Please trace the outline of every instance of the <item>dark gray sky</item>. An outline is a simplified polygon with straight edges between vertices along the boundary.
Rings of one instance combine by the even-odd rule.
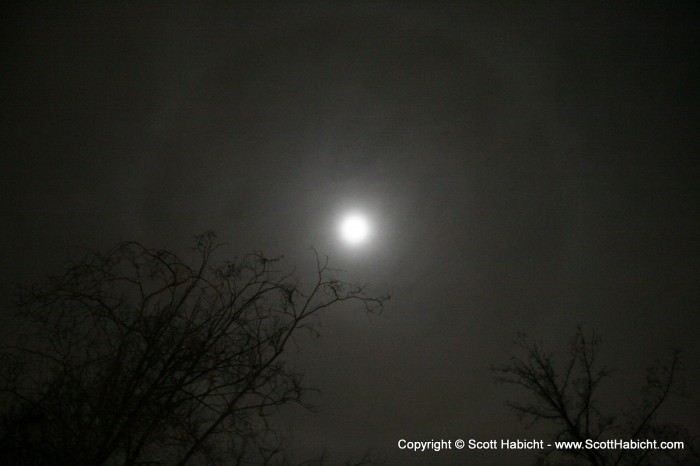
[[[674,345],[687,350],[686,377],[691,387],[700,384],[700,286],[699,145],[700,17],[686,2],[489,2],[220,2],[167,5],[158,2],[68,7],[27,2],[2,10],[0,110],[1,119],[0,214],[3,283],[54,271],[83,248],[105,248],[120,240],[137,239],[158,247],[183,247],[197,232],[215,230],[232,255],[255,249],[286,256],[303,269],[313,245],[352,278],[372,283],[377,293],[393,293],[384,318],[369,320],[350,309],[324,316],[320,340],[309,341],[298,360],[310,383],[321,389],[320,413],[288,412],[296,447],[304,451],[326,449],[339,459],[372,447],[392,464],[503,464],[503,452],[418,455],[399,452],[397,439],[532,437],[503,405],[511,391],[494,385],[488,367],[507,358],[510,342],[519,330],[557,346],[568,339],[578,323],[601,333],[610,365],[618,369],[609,389],[611,398],[621,397],[642,381],[640,370]],[[375,236],[367,246],[350,252],[337,238],[336,219],[348,208],[360,208],[374,217]],[[692,399],[668,411],[696,430],[700,401]],[[533,455],[524,452],[507,460],[529,464]]]

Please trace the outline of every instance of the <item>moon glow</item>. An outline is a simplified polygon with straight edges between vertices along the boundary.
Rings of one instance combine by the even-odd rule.
[[[370,231],[370,227],[368,221],[364,216],[357,214],[352,214],[347,216],[341,221],[340,228],[340,233],[343,240],[347,243],[353,245],[357,245],[363,243],[368,238]]]

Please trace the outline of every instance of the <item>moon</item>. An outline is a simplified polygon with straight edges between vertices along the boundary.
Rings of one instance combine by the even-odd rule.
[[[358,245],[363,243],[368,239],[370,232],[370,226],[366,217],[360,214],[349,214],[340,222],[340,230],[341,238],[347,243],[351,245]]]

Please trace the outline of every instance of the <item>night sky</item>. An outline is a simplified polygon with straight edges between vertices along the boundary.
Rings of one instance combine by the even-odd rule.
[[[369,318],[360,310],[346,307],[322,316],[319,338],[307,338],[293,361],[321,393],[312,397],[320,412],[291,408],[281,414],[294,451],[301,456],[326,450],[335,461],[359,456],[369,447],[389,464],[532,464],[533,453],[475,452],[408,453],[398,450],[397,440],[524,438],[547,435],[536,428],[527,430],[503,403],[517,392],[494,384],[490,366],[506,361],[519,330],[561,351],[578,324],[601,334],[606,363],[616,370],[604,390],[612,406],[636,395],[645,367],[675,346],[686,350],[684,377],[692,393],[700,382],[700,212],[698,201],[700,174],[700,11],[686,2],[215,2],[169,5],[161,1],[72,6],[24,2],[2,9],[0,112],[0,237],[2,286],[60,271],[63,263],[88,249],[105,249],[122,240],[138,240],[155,247],[184,250],[196,234],[213,229],[231,257],[255,250],[284,257],[302,273],[313,265],[312,245],[351,280],[370,283],[373,293],[393,295],[382,316]],[[367,243],[351,248],[338,238],[337,221],[348,210],[362,210],[373,222]],[[669,404],[663,416],[700,431],[700,400],[696,397]]]

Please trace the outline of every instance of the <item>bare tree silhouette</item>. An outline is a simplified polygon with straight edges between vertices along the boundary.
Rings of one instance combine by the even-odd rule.
[[[270,464],[283,461],[280,442],[269,422],[271,412],[284,404],[305,402],[301,375],[289,369],[281,356],[301,329],[314,330],[318,313],[344,301],[356,301],[369,312],[380,312],[386,297],[368,297],[363,287],[350,285],[338,279],[334,270],[316,254],[317,266],[314,280],[306,287],[278,269],[278,262],[256,253],[231,262],[216,263],[213,257],[218,248],[212,232],[197,237],[192,265],[169,251],[148,248],[137,242],[124,242],[105,254],[93,253],[69,268],[64,274],[21,289],[16,300],[28,330],[14,345],[2,347],[2,420],[0,442],[0,463],[11,465],[101,465]]]
[[[599,395],[599,386],[611,376],[611,371],[599,361],[600,340],[594,333],[587,336],[582,328],[578,327],[560,366],[556,364],[556,356],[520,333],[516,342],[519,354],[511,357],[509,362],[492,368],[497,383],[510,384],[523,388],[527,395],[525,401],[507,401],[507,405],[514,410],[519,418],[530,423],[544,422],[554,426],[554,440],[575,441],[619,439],[683,440],[686,444],[685,450],[623,449],[573,449],[565,452],[570,456],[595,466],[621,465],[699,464],[695,438],[680,426],[655,422],[661,406],[673,395],[682,394],[678,388],[677,379],[681,357],[680,350],[673,351],[667,361],[651,367],[647,370],[646,382],[641,391],[640,400],[624,411],[614,413],[602,411]]]

